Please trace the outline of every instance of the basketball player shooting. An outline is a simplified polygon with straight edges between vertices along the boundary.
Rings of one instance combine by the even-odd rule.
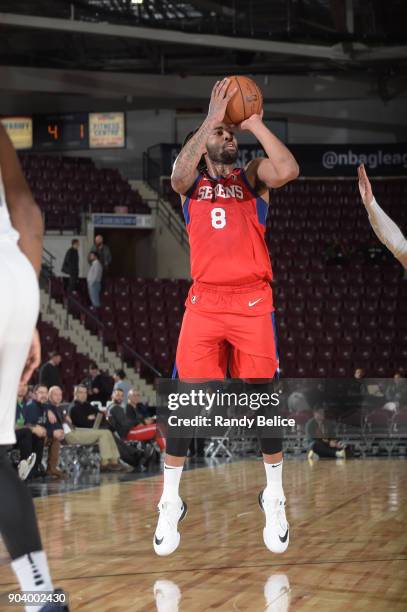
[[[298,176],[299,168],[293,156],[284,144],[263,124],[261,111],[233,127],[224,122],[227,105],[237,91],[227,78],[216,83],[212,91],[207,117],[198,130],[188,136],[174,165],[171,181],[173,189],[180,195],[190,243],[193,284],[189,292],[177,349],[176,365],[180,379],[184,381],[200,379],[210,380],[225,379],[228,370],[232,378],[245,379],[248,394],[270,392],[271,382],[278,368],[273,302],[271,288],[272,272],[265,234],[270,188],[281,187]],[[186,515],[186,505],[179,496],[179,484],[190,440],[168,436],[164,469],[164,486],[159,505],[159,518],[153,543],[157,555],[170,555],[179,545],[178,523]],[[266,487],[258,496],[266,521],[263,536],[266,547],[274,553],[285,552],[289,542],[289,527],[286,519],[282,475],[282,439],[259,436],[266,475]],[[235,167],[238,156],[238,149],[235,131],[249,130],[264,148],[266,156],[251,160],[244,169]]]
[[[376,235],[379,239],[392,253],[400,262],[406,270],[407,268],[407,241],[398,227],[386,213],[381,208],[374,197],[371,185],[363,164],[358,167],[358,184],[362,200],[368,213],[370,223]]]
[[[52,592],[53,588],[45,552],[43,551],[32,499],[26,484],[19,479],[8,458],[7,451],[16,441],[14,432],[17,391],[20,380],[26,384],[40,363],[40,342],[35,327],[39,310],[39,295],[38,278],[41,266],[43,229],[41,214],[26,183],[16,154],[4,128],[0,123],[0,285],[3,291],[3,297],[0,301],[0,489],[1,493],[0,514],[0,532],[12,560],[12,566],[23,592]],[[47,612],[68,610],[62,603],[49,601],[46,605],[29,605],[25,610]]]

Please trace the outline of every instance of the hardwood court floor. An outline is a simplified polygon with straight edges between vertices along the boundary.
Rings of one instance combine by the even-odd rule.
[[[152,540],[156,519],[154,508],[161,491],[161,476],[129,482],[106,484],[98,488],[37,499],[36,506],[55,584],[64,587],[70,594],[71,609],[96,612],[151,611],[167,612],[230,611],[257,611],[316,610],[324,612],[350,610],[407,611],[407,461],[401,460],[318,461],[312,465],[301,459],[285,461],[284,477],[288,516],[291,526],[291,543],[286,553],[279,556],[268,553],[262,542],[263,517],[257,506],[257,496],[264,483],[263,463],[253,459],[185,472],[182,483],[182,495],[189,505],[189,512],[181,528],[181,547],[171,557],[159,558],[152,552]],[[4,593],[17,587],[6,561],[5,550],[0,546],[0,592]],[[266,607],[265,590],[274,603]],[[154,599],[154,584],[159,606]],[[18,609],[4,606],[1,610]]]

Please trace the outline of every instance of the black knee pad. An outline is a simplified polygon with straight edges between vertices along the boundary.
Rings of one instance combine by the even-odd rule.
[[[191,442],[192,436],[189,438],[177,438],[171,437],[167,438],[166,443],[166,453],[173,456],[180,457],[186,457]]]
[[[279,398],[277,393],[274,388],[274,381],[255,384],[254,383],[246,384],[246,393],[250,395],[250,404],[252,407],[260,404],[264,404],[265,396],[269,396],[270,402],[266,405],[261,405],[255,410],[257,421],[257,433],[262,453],[265,454],[275,454],[282,451],[282,442],[283,434],[282,429],[278,422],[279,412]],[[264,422],[264,425],[260,424]]]

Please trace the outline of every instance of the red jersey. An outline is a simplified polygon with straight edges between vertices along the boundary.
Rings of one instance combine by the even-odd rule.
[[[199,175],[188,193],[183,206],[183,212],[189,237],[191,256],[191,275],[194,281],[217,285],[246,285],[261,281],[272,281],[272,272],[269,254],[265,239],[266,220],[268,209],[268,203],[257,194],[250,185],[243,169],[235,168],[228,177],[211,178],[205,175]]]

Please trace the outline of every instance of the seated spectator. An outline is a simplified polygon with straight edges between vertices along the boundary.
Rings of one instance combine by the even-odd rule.
[[[393,377],[392,382],[388,384],[385,390],[385,396],[386,402],[383,407],[387,411],[395,413],[399,410],[401,405],[405,403],[407,404],[407,388],[405,380],[402,377],[401,372],[396,372]]]
[[[47,437],[48,415],[48,408],[47,404],[48,398],[48,389],[43,385],[39,384],[34,387],[34,399],[27,403],[24,410],[24,417],[25,423],[40,440],[37,444],[37,457],[33,472],[33,476],[38,475],[42,476],[47,475],[58,477],[52,473],[52,466],[58,465],[60,442],[55,438],[51,437]],[[41,464],[44,445],[49,446],[47,471],[43,473]]]
[[[39,374],[39,383],[44,386],[48,388],[52,386],[58,386],[62,388],[62,382],[60,370],[60,366],[62,359],[60,352],[54,351],[50,353],[50,357],[49,361],[43,364],[40,369]]]
[[[73,424],[75,427],[84,428],[93,428],[97,417],[100,413],[97,407],[91,404],[87,400],[88,393],[85,385],[79,384],[74,389],[74,400],[70,405],[68,411]]]
[[[67,444],[93,445],[98,444],[101,460],[101,472],[116,471],[126,471],[119,461],[119,454],[112,432],[106,429],[93,429],[78,427],[75,426],[67,411],[62,409],[61,405],[62,399],[62,391],[56,387],[49,391],[52,395],[53,405],[58,415],[59,420],[62,424],[65,435],[65,440]]]
[[[59,410],[59,406],[62,400],[62,392],[61,388],[57,386],[53,386],[48,390],[47,419],[47,438],[53,441],[53,443],[50,448],[49,454],[50,454],[49,464],[47,472],[51,477],[62,479],[66,477],[65,473],[59,470],[57,466],[59,462],[60,446],[65,437],[62,418]]]
[[[114,429],[118,432],[121,438],[128,441],[149,441],[154,440],[158,445],[162,452],[165,448],[165,442],[158,429],[154,419],[150,417],[146,417],[138,411],[138,404],[139,394],[135,389],[130,390],[128,398],[129,402],[124,410],[122,406],[123,398],[123,390],[117,389],[113,392],[112,399],[112,403],[109,407],[108,416],[109,421]]]
[[[345,447],[331,435],[331,428],[330,424],[325,418],[325,410],[319,406],[313,410],[314,416],[308,420],[305,426],[305,430],[308,446],[308,459],[323,457],[328,458],[345,458]]]
[[[110,388],[108,377],[102,374],[96,363],[91,363],[89,367],[89,375],[81,383],[87,388],[88,398],[89,402],[95,401],[99,401],[104,407],[107,403],[111,394],[111,386]]]
[[[138,417],[142,417],[143,420],[143,424],[151,424],[154,420],[151,408],[146,404],[141,401],[141,395],[139,391],[135,389],[131,389],[131,398],[129,392],[126,409],[126,413],[131,419],[134,412]]]
[[[123,403],[123,407],[126,407],[128,394],[131,388],[131,384],[126,379],[126,375],[123,369],[117,369],[115,372],[113,377],[115,382],[114,385],[113,390],[120,389],[123,391],[124,395]]]
[[[20,456],[20,460],[17,467],[19,476],[21,480],[25,480],[29,476],[36,464],[37,452],[42,455],[43,445],[43,441],[33,433],[32,429],[24,424],[24,410],[26,403],[26,396],[28,388],[26,384],[20,383],[18,390],[16,411],[15,428],[16,442],[13,448],[19,450]]]

